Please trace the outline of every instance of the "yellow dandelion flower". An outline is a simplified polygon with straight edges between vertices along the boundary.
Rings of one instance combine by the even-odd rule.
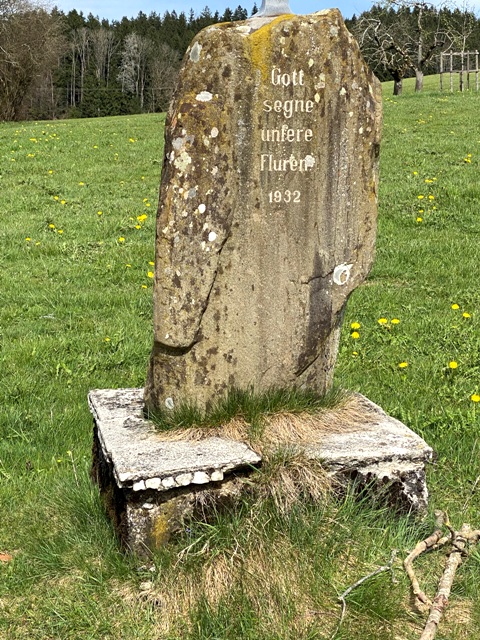
[[[66,204],[66,201],[65,200],[61,200],[61,204],[64,205]]]
[[[153,261],[149,261],[149,263],[148,264],[152,266],[154,266],[154,262]]]
[[[141,222],[142,222],[147,219],[148,216],[146,214],[142,214],[142,215],[137,216],[137,220]]]
[[[118,240],[119,243],[123,243],[125,242],[125,238],[123,237],[119,237]]]
[[[480,402],[480,395],[476,394],[472,394],[471,398],[470,396],[471,401],[475,402],[476,403]]]
[[[421,217],[417,217],[416,220],[417,223],[419,223],[423,222],[423,218]]]
[[[356,330],[360,328],[360,323],[356,322],[352,322],[350,326],[351,326],[351,329]]]
[[[430,184],[434,182],[432,179],[426,179],[423,181],[427,184]]]
[[[59,196],[55,195],[57,196],[53,196],[53,199],[57,201],[59,200]]]
[[[127,269],[128,268],[131,268],[132,265],[130,264],[126,264]]]
[[[398,364],[399,369],[400,368],[403,369],[407,367],[408,367],[408,362],[404,361],[403,361]]]
[[[144,198],[143,201],[144,203],[148,202],[148,198]]]
[[[451,307],[453,310],[457,310],[459,309],[459,305],[455,303],[451,305]]]
[[[434,195],[430,195],[429,194],[428,199],[432,201],[433,199],[434,201],[435,197]]]
[[[352,354],[354,356],[358,356],[358,352],[357,351],[353,351]]]
[[[355,331],[354,330],[351,334],[351,338],[355,340],[360,338],[360,336],[359,332]]]
[[[49,170],[48,172],[49,174],[53,174],[54,173],[53,170]]]
[[[41,243],[40,242],[36,242],[35,245],[36,246],[40,245]]]
[[[97,215],[99,216],[103,215],[103,212],[101,211],[97,211]]]
[[[94,149],[98,149],[98,145],[94,145],[93,147]]]
[[[52,223],[50,223],[49,226],[50,229],[55,229],[55,225]]]
[[[416,175],[414,176],[418,175],[418,172],[417,171],[413,171],[413,175]]]
[[[108,337],[108,336],[104,338],[105,342],[109,342],[111,340],[110,337]]]
[[[465,312],[461,315],[465,318],[469,318],[472,316],[467,312]]]
[[[129,142],[134,143],[135,141],[135,139],[133,138],[129,138]]]
[[[147,285],[143,284],[140,286],[145,289],[147,289]]]
[[[382,317],[378,319],[378,323],[381,325],[386,325],[388,323],[388,319],[383,317]]]
[[[136,224],[138,225],[135,225],[135,229],[141,229],[141,225],[140,224]]]
[[[154,273],[151,271],[150,270],[147,274],[147,275],[149,278],[153,278],[154,277]]]
[[[145,203],[146,208],[147,207],[150,207],[151,205],[151,203]]]
[[[145,180],[145,177],[143,176],[141,176],[141,180]]]
[[[458,363],[455,361],[450,361],[448,366],[449,366],[450,369],[457,369],[458,367]]]
[[[63,231],[62,229],[58,229],[57,232],[57,233],[61,235],[62,233],[63,235]]]
[[[77,184],[79,184],[79,186],[85,186],[85,183],[81,181]]]
[[[425,196],[420,194],[421,195],[419,195],[416,197],[420,200],[424,199]]]
[[[400,320],[398,318],[394,318],[391,320],[391,324],[395,325],[400,323]]]
[[[30,242],[31,240],[31,238],[30,237],[26,237],[25,240],[26,242]]]
[[[421,214],[425,213],[424,212],[424,209],[419,209],[418,213]]]

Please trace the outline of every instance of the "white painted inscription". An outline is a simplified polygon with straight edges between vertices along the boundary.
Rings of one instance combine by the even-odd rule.
[[[270,84],[279,88],[280,93],[289,86],[289,96],[285,99],[280,95],[276,98],[265,99],[262,104],[262,111],[266,113],[288,122],[261,128],[261,142],[271,144],[284,144],[308,143],[314,140],[314,130],[306,127],[296,127],[294,123],[296,116],[303,114],[312,114],[318,106],[319,100],[316,95],[311,99],[304,97],[296,97],[291,95],[292,87],[305,87],[305,73],[303,69],[296,69],[287,73],[279,67],[275,66],[270,71]],[[274,148],[264,147],[260,155],[260,172],[286,172],[305,173],[310,172],[316,165],[315,157],[311,154],[295,153],[294,146],[289,157],[281,156]],[[274,204],[301,203],[301,190],[273,190],[268,193],[268,202]]]

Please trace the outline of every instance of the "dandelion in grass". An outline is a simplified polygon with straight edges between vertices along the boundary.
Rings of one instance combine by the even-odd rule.
[[[388,324],[388,319],[384,317],[380,317],[377,322],[381,325],[385,325]]]
[[[400,323],[400,319],[396,318],[394,318],[391,320],[391,324],[394,325],[396,325]]]
[[[149,263],[148,264],[152,266],[154,266],[154,262],[153,261],[149,261]]]
[[[127,268],[131,268],[133,266],[131,264],[127,264],[125,265]]]
[[[136,229],[138,230],[142,228],[140,224],[136,224],[135,226],[135,230]]]
[[[361,326],[359,322],[352,322],[350,326],[351,326],[351,329],[356,330],[358,330]]]
[[[142,214],[142,215],[137,216],[137,220],[140,222],[142,222],[146,220],[148,216],[146,214]]]
[[[404,369],[408,367],[409,366],[407,361],[403,361],[399,363],[398,366],[400,369]]]
[[[428,197],[429,200],[433,201],[435,198],[435,196],[430,194]]]
[[[147,275],[149,278],[153,278],[154,277],[154,273],[152,271],[148,271]]]
[[[421,217],[417,217],[416,220],[417,223],[421,223],[423,222],[423,218]]]
[[[354,357],[355,357],[359,355],[357,351],[353,351],[352,354]]]
[[[111,340],[110,337],[106,336],[104,339],[105,342],[109,342]]]
[[[125,242],[125,238],[123,237],[119,237],[118,239],[118,243],[123,243]]]
[[[52,223],[51,223],[47,226],[49,226],[49,228],[53,230],[54,228],[55,230],[55,225]]]
[[[451,309],[456,310],[458,310],[460,308],[458,304],[456,303],[455,303],[451,305]]]
[[[49,170],[48,173],[51,175],[54,173],[53,170]]]
[[[458,364],[457,362],[452,360],[452,361],[449,362],[448,366],[450,370],[454,370],[458,368]]]
[[[355,340],[359,339],[360,337],[360,336],[359,332],[355,331],[354,330],[351,334],[351,338]]]
[[[146,289],[147,289],[147,285],[143,284],[142,283],[141,288]]]
[[[413,175],[416,176],[418,175],[418,172],[417,171],[413,171]]]
[[[425,196],[421,194],[417,196],[417,199],[421,200],[424,199]]]
[[[472,394],[470,398],[472,402],[476,403],[480,402],[480,395],[475,393],[473,394]]]
[[[58,229],[57,232],[57,233],[61,235],[62,233],[63,235],[63,231],[62,229]]]
[[[65,200],[61,200],[61,204],[64,205],[66,204],[66,201]]]
[[[79,186],[85,186],[85,183],[81,181],[77,184],[79,184]]]
[[[53,196],[53,199],[56,201],[60,200],[59,199],[59,197],[60,196],[57,195]]]
[[[470,318],[471,318],[471,314],[467,312],[463,312],[462,315],[462,317],[467,319]]]
[[[97,211],[97,215],[100,216],[104,215],[103,214],[103,212],[101,211]]]

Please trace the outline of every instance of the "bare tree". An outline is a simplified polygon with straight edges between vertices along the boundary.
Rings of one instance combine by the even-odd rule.
[[[385,0],[374,7],[375,11],[365,12],[355,26],[355,33],[364,55],[373,68],[382,68],[394,78],[394,95],[400,95],[402,88],[402,82],[407,72],[413,71],[416,77],[415,90],[422,91],[425,71],[437,52],[449,49],[452,45],[453,37],[444,13],[431,4],[420,0]]]
[[[103,81],[108,87],[112,57],[118,45],[115,39],[114,31],[101,26],[99,29],[95,29],[90,32],[90,38],[92,46],[95,74],[98,81]]]
[[[150,89],[151,95],[151,107],[152,111],[156,111],[157,109],[166,110],[171,98],[180,66],[180,57],[178,52],[163,42],[160,46],[152,49],[150,65],[151,73],[151,85]]]
[[[118,79],[122,86],[122,91],[133,93],[139,100],[141,109],[143,109],[147,76],[147,67],[149,54],[151,46],[150,42],[147,38],[132,32],[127,36],[125,40],[120,69]]]
[[[21,118],[30,91],[41,76],[48,75],[49,71],[58,65],[59,56],[64,46],[58,19],[43,8],[26,0],[0,0],[0,119],[13,120]]]

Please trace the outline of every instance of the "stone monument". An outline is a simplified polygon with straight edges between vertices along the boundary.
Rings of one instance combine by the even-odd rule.
[[[144,396],[148,409],[172,409],[186,402],[205,409],[233,387],[263,391],[272,387],[299,388],[324,393],[331,386],[343,309],[350,293],[365,279],[373,261],[377,210],[378,161],[381,119],[381,85],[362,60],[359,48],[336,9],[305,16],[287,15],[271,18],[276,9],[268,6],[248,21],[210,26],[198,35],[187,52],[166,123],[165,150],[157,224],[155,288],[154,293],[154,344]]]
[[[221,432],[192,441],[183,433],[161,434],[143,411],[172,410],[184,403],[206,409],[233,389],[301,388],[323,393],[331,386],[343,311],[349,295],[365,278],[373,259],[376,226],[378,167],[381,112],[380,84],[364,64],[357,45],[336,9],[305,16],[292,15],[285,0],[266,0],[256,16],[243,22],[214,25],[199,33],[187,51],[166,123],[165,152],[157,220],[154,343],[145,389],[92,390],[88,398],[94,419],[93,473],[123,546],[143,554],[164,544],[198,505],[229,500],[243,490],[246,479],[262,461],[262,452]],[[358,393],[350,398],[350,405],[321,416],[323,425],[301,440],[293,433],[280,443],[322,463],[330,474],[387,484],[407,509],[424,510],[427,500],[425,466],[433,451],[418,436]]]

